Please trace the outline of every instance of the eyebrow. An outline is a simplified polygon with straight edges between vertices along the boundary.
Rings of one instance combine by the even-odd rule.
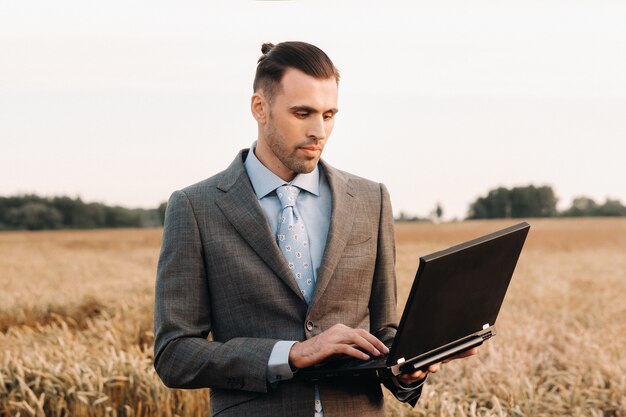
[[[289,108],[290,110],[295,112],[298,111],[305,111],[311,113],[316,113],[320,112],[316,109],[312,107],[305,105],[297,105]],[[339,110],[336,108],[332,108],[323,112],[323,113],[332,112],[333,114],[337,114]]]

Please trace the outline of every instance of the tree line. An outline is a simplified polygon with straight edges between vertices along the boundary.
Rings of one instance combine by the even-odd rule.
[[[511,188],[499,187],[488,192],[486,196],[480,197],[470,204],[467,219],[474,219],[545,217],[626,216],[626,207],[620,201],[607,198],[603,204],[597,203],[592,199],[584,196],[575,198],[571,206],[560,213],[557,209],[557,198],[551,186],[538,186],[530,185],[528,186]]]
[[[165,212],[165,203],[154,209],[133,209],[117,206],[108,206],[104,204],[95,202],[88,203],[79,198],[72,198],[64,196],[46,198],[31,194],[6,197],[0,197],[0,230],[29,230],[62,229],[122,228],[127,227],[157,227],[162,225]]]
[[[531,185],[511,188],[499,187],[491,190],[485,195],[479,197],[470,204],[466,219],[528,218],[547,217],[584,217],[607,216],[626,216],[626,208],[619,200],[607,198],[603,203],[599,203],[588,197],[582,196],[575,198],[570,207],[562,211],[557,210],[558,199],[550,186],[538,186]],[[441,204],[437,203],[435,208],[425,217],[411,216],[401,211],[395,221],[429,221],[438,222],[442,220],[443,212]]]
[[[52,197],[42,197],[32,194],[6,197],[0,197],[0,230],[88,229],[97,228],[152,227],[162,226],[165,216],[166,202],[153,209],[133,209],[117,206],[110,206],[95,202],[85,202],[81,199],[64,196]],[[491,190],[484,196],[479,197],[469,205],[467,219],[519,218],[544,217],[622,216],[626,216],[626,207],[618,200],[606,199],[604,203],[599,203],[588,197],[582,196],[574,199],[571,207],[559,213],[556,206],[558,200],[551,186],[530,186],[508,188],[500,187]],[[403,213],[395,220],[403,221],[426,220],[441,220],[444,210],[438,202],[436,207],[428,218],[408,217]]]

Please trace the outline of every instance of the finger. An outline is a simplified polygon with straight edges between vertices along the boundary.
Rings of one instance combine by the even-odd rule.
[[[429,366],[428,371],[434,373],[438,372],[440,368],[441,364],[441,362],[437,363],[436,363]]]
[[[478,353],[478,348],[476,347],[477,348],[473,348],[467,351],[467,356],[471,356],[479,354]]]
[[[416,380],[422,379],[426,377],[428,373],[428,371],[419,370],[411,374],[408,374],[410,377]]]
[[[379,351],[383,353],[389,353],[389,349],[388,348],[384,343],[375,336],[363,329],[355,329],[359,335],[369,342],[369,343]]]
[[[381,352],[368,340],[360,334],[355,333],[353,336],[352,342],[357,346],[375,356],[380,356]]]
[[[328,329],[317,336],[322,351],[317,352],[324,357],[328,357],[339,354],[348,355],[359,359],[366,360],[370,359],[368,352],[377,357],[380,353],[361,333],[368,333],[361,329],[354,329],[341,324],[337,324]],[[360,348],[364,351],[362,351],[356,348]]]
[[[398,376],[398,379],[403,383],[408,385],[413,383],[424,378],[425,378],[428,373],[427,371],[425,372],[420,370],[410,374],[403,374]]]
[[[372,354],[372,355],[377,356],[381,355],[381,353],[377,346],[384,347],[384,345],[380,346],[379,344],[374,345],[378,339],[370,335],[367,331],[360,329],[347,329],[346,331],[342,331],[334,341],[336,343],[342,343],[348,345],[352,345]]]
[[[364,346],[357,337],[358,336],[364,339],[374,348],[380,352],[389,353],[388,347],[376,337],[364,329],[358,328],[353,328],[340,324],[336,324],[329,329],[330,333],[345,338],[341,340],[337,340],[336,342],[353,343],[374,354],[375,352],[367,345]]]
[[[365,360],[370,359],[370,356],[358,349],[350,345],[340,343],[332,346],[333,354],[342,354],[354,357],[358,359]]]

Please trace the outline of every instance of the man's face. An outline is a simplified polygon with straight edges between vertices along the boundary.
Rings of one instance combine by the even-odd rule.
[[[257,157],[271,170],[285,180],[291,180],[297,173],[309,173],[315,168],[321,156],[322,151],[332,131],[334,124],[334,117],[337,112],[338,86],[335,78],[317,79],[293,68],[287,68],[281,82],[282,87],[273,98],[262,134],[257,145]]]

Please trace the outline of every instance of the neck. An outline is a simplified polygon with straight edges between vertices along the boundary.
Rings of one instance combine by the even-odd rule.
[[[273,173],[288,183],[293,180],[297,174],[297,173],[291,170],[287,167],[277,158],[273,152],[265,142],[264,140],[258,139],[256,147],[254,151],[255,155],[260,162]]]

